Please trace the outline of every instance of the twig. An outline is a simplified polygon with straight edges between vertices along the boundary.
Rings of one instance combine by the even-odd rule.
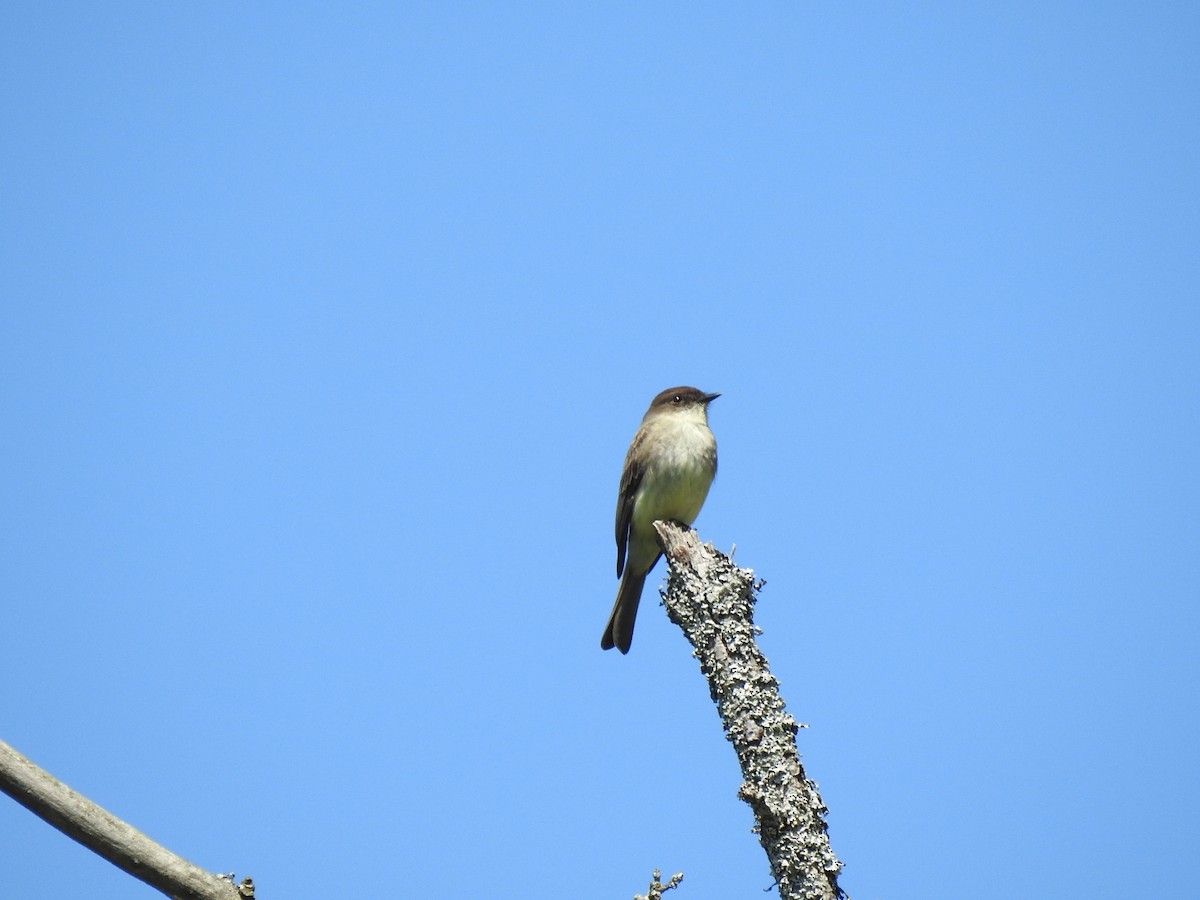
[[[671,877],[667,883],[661,883],[661,871],[656,868],[653,872],[650,886],[647,895],[634,895],[633,900],[661,900],[662,894],[666,891],[676,888],[680,884],[683,879],[683,873],[677,873]]]

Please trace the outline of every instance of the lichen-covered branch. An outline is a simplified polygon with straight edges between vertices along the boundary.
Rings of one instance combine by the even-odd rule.
[[[744,779],[738,795],[752,807],[760,840],[768,857],[782,900],[838,900],[846,896],[836,884],[841,865],[830,846],[825,818],[827,811],[815,783],[806,777],[796,745],[797,722],[787,713],[776,681],[758,647],[752,615],[755,598],[754,572],[736,567],[728,557],[701,543],[695,532],[676,523],[655,522],[670,569],[665,604],[669,619],[681,628],[693,647],[728,738],[736,751]]]
[[[683,873],[676,873],[665,883],[661,882],[661,870],[657,869],[653,870],[650,886],[646,895],[635,894],[633,900],[661,900],[664,892],[677,888],[683,878]]]
[[[253,882],[248,878],[236,887],[231,880],[203,870],[158,844],[139,831],[63,784],[0,740],[0,790],[57,829],[128,873],[165,894],[183,900],[250,900],[253,896]]]

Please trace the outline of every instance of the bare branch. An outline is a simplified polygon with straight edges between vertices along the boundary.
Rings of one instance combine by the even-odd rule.
[[[680,884],[683,879],[683,873],[677,873],[670,878],[668,882],[664,883],[661,882],[661,870],[656,868],[653,872],[650,886],[647,895],[634,895],[633,900],[662,900],[662,896],[664,892],[675,888]]]
[[[702,546],[695,532],[677,523],[654,522],[670,569],[665,605],[671,621],[678,625],[693,646],[728,738],[735,748],[744,778],[738,795],[750,805],[756,818],[756,830],[770,863],[782,900],[839,900],[846,896],[836,884],[841,865],[831,849],[825,819],[827,811],[815,783],[806,777],[795,742],[798,725],[788,713],[766,659],[756,645],[752,615],[755,598],[754,572],[735,567],[730,559],[708,545]]]
[[[236,887],[232,881],[199,868],[153,841],[142,833],[60,782],[0,740],[0,790],[62,832],[123,870],[167,895],[182,900],[248,900],[253,897],[253,882],[248,878]]]

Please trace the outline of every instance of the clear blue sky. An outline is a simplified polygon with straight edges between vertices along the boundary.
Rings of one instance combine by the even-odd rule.
[[[739,771],[685,642],[649,594],[628,658],[597,647],[616,587],[612,519],[622,454],[651,396],[680,382],[723,393],[711,410],[722,467],[697,529],[768,581],[757,612],[764,646],[801,731],[800,749],[830,808],[830,833],[854,899],[1195,896],[1200,598],[1200,16],[1194,4],[532,4],[6,4],[0,14],[0,503],[0,738],[200,866],[254,876],[264,900],[321,896],[340,883],[359,896],[630,897],[655,867],[687,873],[678,900],[760,896],[772,879],[737,792]],[[0,797],[0,895],[111,900],[157,896]]]

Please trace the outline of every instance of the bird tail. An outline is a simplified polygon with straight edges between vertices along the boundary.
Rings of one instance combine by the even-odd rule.
[[[636,616],[644,584],[648,571],[637,575],[632,566],[627,566],[619,587],[616,599],[601,641],[602,649],[607,650],[616,647],[623,654],[627,654],[631,645]]]

